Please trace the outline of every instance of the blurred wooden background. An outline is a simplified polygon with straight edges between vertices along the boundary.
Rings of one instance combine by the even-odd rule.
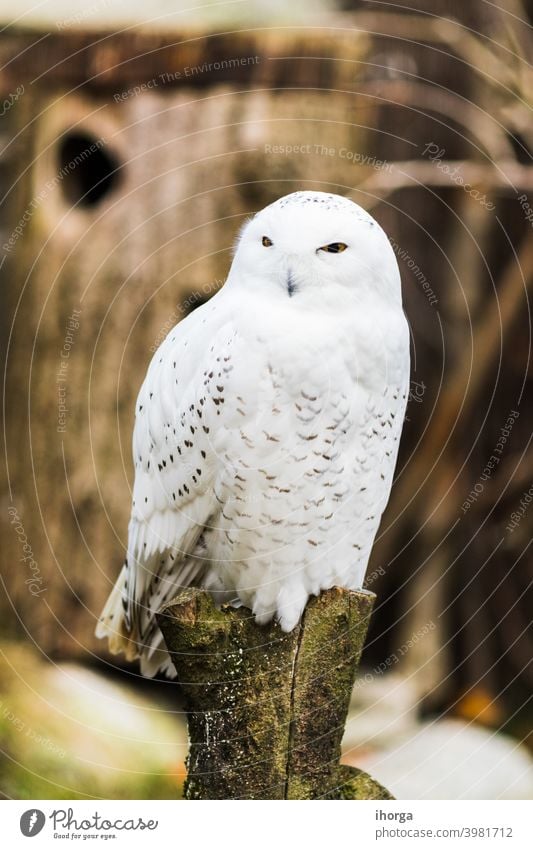
[[[228,270],[233,239],[245,218],[280,195],[302,188],[344,193],[373,212],[388,233],[398,255],[413,343],[412,390],[394,490],[369,570],[369,583],[379,597],[365,658],[371,666],[392,655],[419,627],[436,624],[400,661],[405,674],[417,675],[427,711],[456,711],[500,725],[527,726],[532,676],[530,513],[507,529],[531,484],[531,387],[529,298],[533,268],[533,194],[531,98],[531,4],[512,2],[512,16],[478,0],[471,3],[414,3],[411,11],[347,2],[329,26],[248,31],[224,35],[5,31],[0,42],[1,88],[2,276],[1,340],[6,364],[6,466],[8,490],[2,511],[4,564],[0,627],[5,637],[34,641],[47,656],[97,662],[106,650],[93,636],[95,621],[123,559],[132,477],[130,446],[134,401],[153,350],[174,322],[216,291]],[[36,564],[22,559],[21,532]],[[29,589],[29,578],[40,579],[34,595]]]

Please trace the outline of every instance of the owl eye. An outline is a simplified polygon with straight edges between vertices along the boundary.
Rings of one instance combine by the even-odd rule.
[[[340,242],[332,243],[321,247],[320,250],[331,253],[338,253],[342,252],[348,248],[347,244]]]
[[[269,247],[273,245],[273,243],[270,238],[266,237],[268,236],[263,236],[262,239],[262,245],[265,247]]]

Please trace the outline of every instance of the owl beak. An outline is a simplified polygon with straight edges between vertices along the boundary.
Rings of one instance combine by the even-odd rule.
[[[286,284],[287,292],[291,298],[296,291],[296,287],[291,270],[289,269],[287,273]]]

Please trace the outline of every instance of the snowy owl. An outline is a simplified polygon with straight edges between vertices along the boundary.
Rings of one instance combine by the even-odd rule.
[[[409,332],[402,308],[400,278],[396,259],[385,233],[369,214],[348,198],[320,192],[293,192],[266,207],[243,226],[226,283],[214,297],[173,328],[154,356],[137,399],[133,444],[135,475],[126,560],[99,622],[96,635],[109,637],[110,650],[140,658],[142,674],[174,673],[154,613],[183,587],[198,586],[210,591],[217,601],[249,607],[260,625],[275,616],[284,632],[294,629],[310,596],[332,587],[361,589],[373,541],[390,494],[409,385]]]

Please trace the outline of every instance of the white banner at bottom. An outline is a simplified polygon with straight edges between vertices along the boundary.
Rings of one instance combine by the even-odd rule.
[[[372,845],[382,849],[405,846],[410,849],[474,847],[528,849],[533,848],[532,801],[433,801],[341,802],[215,801],[197,802],[134,800],[74,801],[53,800],[31,801],[9,801],[0,802],[1,845],[9,849],[22,846],[36,849],[67,844],[126,847],[145,847],[157,843],[165,847],[183,845],[186,840],[193,846],[221,849],[249,849],[250,845],[261,847],[303,846],[307,849],[321,849],[334,845],[366,849]]]

